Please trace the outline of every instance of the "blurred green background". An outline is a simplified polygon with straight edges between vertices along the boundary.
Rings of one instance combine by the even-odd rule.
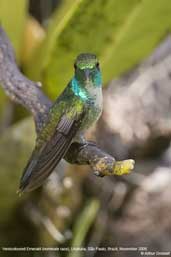
[[[0,22],[10,39],[14,48],[18,65],[24,74],[33,80],[42,82],[44,92],[53,100],[58,96],[72,76],[74,59],[80,52],[94,52],[100,60],[104,84],[117,77],[134,67],[143,59],[150,54],[157,44],[171,30],[171,0],[126,0],[122,1],[114,0],[40,0],[36,1],[20,0],[0,0]],[[0,188],[0,246],[8,246],[15,245],[24,246],[45,244],[49,246],[56,244],[40,227],[38,232],[33,233],[34,229],[28,218],[24,218],[19,211],[26,205],[30,206],[30,196],[19,199],[15,193],[17,189],[20,175],[33,146],[35,137],[34,126],[30,118],[25,119],[28,115],[24,109],[11,102],[0,87],[0,90]],[[59,201],[53,200],[57,206],[62,203],[69,204],[74,206],[83,206],[79,209],[77,220],[71,219],[57,220],[57,226],[61,229],[69,227],[75,236],[70,242],[70,245],[82,245],[98,212],[99,206],[98,200],[83,196],[83,200],[80,199],[80,185],[78,182],[74,192],[68,191],[63,193]],[[46,198],[34,195],[33,200],[40,199],[39,208],[44,207],[53,220],[54,214],[51,208],[47,207]],[[57,254],[53,256],[84,256],[81,253],[73,254],[64,252]],[[41,217],[33,211],[30,215],[38,217],[46,228],[48,222],[43,221],[44,213]],[[76,203],[74,204],[69,197],[68,201],[68,194]],[[30,256],[40,256],[30,252]],[[1,256],[6,256],[3,251]],[[82,231],[79,230],[81,223]],[[41,256],[52,256],[47,254]]]
[[[171,13],[171,4],[169,0],[156,0],[155,3],[151,0],[128,0],[124,1],[110,0],[105,1],[101,0],[90,1],[88,0],[79,0],[73,1],[69,0],[53,1],[37,1],[31,6],[33,10],[30,17],[29,8],[29,1],[25,0],[16,0],[11,2],[0,0],[0,19],[2,24],[10,38],[16,51],[17,59],[25,74],[32,79],[42,81],[44,88],[49,95],[54,99],[65,86],[73,73],[73,62],[78,53],[83,52],[93,52],[97,54],[100,60],[103,73],[103,79],[105,83],[136,65],[143,58],[148,55],[160,39],[170,30],[171,24],[170,11]],[[38,14],[34,9],[39,9]],[[41,23],[37,23],[38,18]],[[36,20],[32,17],[35,16]]]

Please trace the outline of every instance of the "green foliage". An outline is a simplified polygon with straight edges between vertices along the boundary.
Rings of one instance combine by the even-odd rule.
[[[0,0],[0,22],[10,38],[11,41],[15,49],[17,58],[19,58],[21,46],[22,46],[23,35],[25,22],[26,20],[26,16],[27,10],[28,0],[12,0],[14,1],[6,0]]]
[[[171,25],[171,0],[164,0],[166,1],[158,0],[154,1],[152,0],[144,0],[139,2],[132,10],[126,20],[124,24],[120,26],[118,32],[113,40],[110,45],[102,55],[102,61],[104,80],[107,81],[115,77],[128,70],[141,61],[144,57],[148,56],[160,40],[170,31]]]
[[[118,76],[132,67],[151,52],[161,38],[170,30],[171,20],[170,11],[171,13],[171,2],[168,0],[163,1],[159,0],[154,1],[150,0],[128,0],[124,1],[110,0],[105,1],[101,0],[78,0],[74,1],[70,0],[63,0],[51,18],[47,30],[47,34],[44,40],[35,50],[31,59],[26,63],[24,68],[27,75],[33,79],[42,81],[46,91],[52,98],[56,98],[66,85],[73,73],[73,63],[76,56],[81,52],[93,52],[97,54],[100,60],[102,68],[104,83]],[[0,0],[0,20],[12,41],[17,53],[17,59],[19,57],[26,17],[27,4],[28,0],[17,0],[13,1],[5,0]]]
[[[102,68],[103,76],[105,83],[110,80],[129,69],[150,53],[157,43],[166,33],[170,29],[171,19],[170,13],[171,9],[171,2],[168,0],[163,1],[159,0],[154,1],[150,0],[129,0],[125,1],[109,0],[108,1],[98,0],[93,1],[87,0],[79,0],[75,1],[65,0],[61,6],[56,12],[52,18],[47,31],[47,36],[44,42],[36,52],[31,61],[27,66],[26,70],[30,77],[36,80],[42,80],[46,91],[54,99],[63,89],[73,74],[73,63],[76,56],[81,52],[94,52],[99,56]]]
[[[45,41],[33,58],[31,63],[27,66],[27,71],[30,77],[36,80],[43,80],[46,90],[53,98],[61,92],[73,74],[73,63],[76,56],[81,52],[94,52],[100,57],[113,38],[113,34],[117,33],[118,29],[123,23],[129,13],[132,9],[139,1],[137,0],[128,0],[124,2],[115,0],[107,0],[109,1],[97,0],[93,1],[89,0],[78,0],[76,1],[64,1],[63,5],[57,11],[53,17],[48,30],[47,37]],[[63,13],[66,8],[65,16],[59,14]],[[32,65],[36,60],[36,66]]]
[[[26,18],[27,8],[27,4],[28,0],[16,0],[12,1],[8,0],[0,0],[0,23],[3,27],[7,33],[12,43],[16,53],[17,60],[19,60],[23,37],[24,27]],[[6,105],[6,97],[4,92],[1,87],[0,90],[0,119],[2,118],[3,112]]]

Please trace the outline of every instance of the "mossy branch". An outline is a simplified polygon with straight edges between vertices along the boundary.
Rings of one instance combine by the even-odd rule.
[[[40,82],[34,82],[25,77],[19,70],[16,64],[14,55],[12,47],[10,42],[2,28],[0,28],[0,83],[3,88],[8,96],[14,101],[22,105],[29,110],[32,114],[34,118],[36,126],[36,132],[39,133],[46,118],[50,107],[52,103],[44,94],[40,88]],[[90,142],[86,142],[86,144],[73,143],[66,154],[65,159],[72,163],[80,164],[87,164],[91,166],[95,174],[99,176],[112,175],[117,175],[128,174],[132,170],[134,166],[134,160],[129,160],[121,162],[116,162],[114,158],[103,151],[94,143]]]

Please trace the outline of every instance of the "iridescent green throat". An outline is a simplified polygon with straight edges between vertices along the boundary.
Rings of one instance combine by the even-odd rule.
[[[74,77],[71,82],[71,86],[73,91],[75,95],[79,97],[84,101],[88,100],[88,93],[85,88],[81,87],[79,84],[78,80]]]
[[[79,81],[76,77],[75,75],[71,81],[71,86],[73,91],[76,96],[78,96],[84,101],[85,101],[92,97],[89,94],[89,87],[92,88],[90,87],[96,88],[100,88],[102,84],[101,72],[99,71],[98,73],[97,71],[93,77],[93,79],[90,83],[90,86],[86,87],[84,81]]]

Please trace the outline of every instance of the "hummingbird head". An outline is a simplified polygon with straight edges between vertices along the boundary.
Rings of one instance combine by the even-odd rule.
[[[79,84],[84,85],[86,88],[91,87],[101,87],[102,84],[101,75],[99,64],[96,55],[89,53],[82,53],[77,57],[74,65],[75,71],[75,77]]]

